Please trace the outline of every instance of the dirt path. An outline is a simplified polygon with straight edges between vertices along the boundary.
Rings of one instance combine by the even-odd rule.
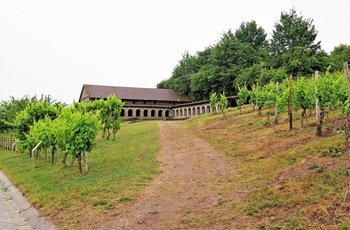
[[[227,176],[226,165],[223,155],[219,153],[205,141],[196,137],[182,124],[175,122],[161,122],[159,126],[161,146],[161,150],[158,156],[161,172],[151,185],[141,192],[139,199],[125,208],[120,215],[116,216],[113,222],[102,227],[108,227],[114,229],[181,229],[186,228],[223,229],[212,215],[214,215],[210,210],[221,202],[226,197],[222,197],[220,185],[219,181]]]

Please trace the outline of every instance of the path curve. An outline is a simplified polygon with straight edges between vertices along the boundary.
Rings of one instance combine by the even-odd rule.
[[[158,155],[161,173],[155,178],[147,188],[142,191],[137,201],[126,207],[114,220],[111,226],[102,226],[114,229],[163,229],[194,228],[198,227],[208,229],[223,229],[219,222],[207,222],[206,216],[211,215],[207,211],[218,204],[223,198],[220,192],[220,185],[219,181],[228,177],[227,167],[223,154],[218,153],[212,146],[205,141],[195,136],[185,125],[172,121],[160,122],[158,126],[160,134],[161,149]],[[191,214],[195,213],[195,219]]]

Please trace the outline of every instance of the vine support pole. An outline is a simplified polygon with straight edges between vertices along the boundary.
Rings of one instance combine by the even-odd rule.
[[[31,153],[32,160],[33,170],[35,166],[34,163],[34,151],[39,147],[42,142],[41,140],[32,150]]]
[[[344,70],[346,77],[348,86],[349,94],[350,96],[350,75],[348,62],[344,62],[343,64],[344,68]]]
[[[321,136],[321,131],[320,127],[321,123],[320,118],[320,109],[319,105],[318,90],[317,86],[318,76],[319,73],[316,69],[315,73],[315,77],[316,83],[315,88],[316,102],[315,100],[316,106],[315,104],[316,114],[316,136]]]
[[[292,85],[293,77],[291,73],[290,75],[290,79],[289,77],[290,85],[289,100],[289,130],[291,131],[293,127],[292,116]]]
[[[347,120],[344,126],[345,136],[345,148],[348,149],[349,147],[350,129],[350,114],[347,114]],[[348,98],[350,95],[350,75],[348,62],[344,62],[343,64],[344,68],[344,72],[346,76],[348,88]]]

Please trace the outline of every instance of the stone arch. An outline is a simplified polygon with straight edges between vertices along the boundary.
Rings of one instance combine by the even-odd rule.
[[[155,117],[155,110],[151,110],[151,117]]]
[[[169,110],[166,110],[165,113],[165,117],[169,117]]]
[[[125,109],[122,109],[120,117],[121,115],[121,117],[125,116]]]
[[[187,116],[187,109],[185,107],[184,112],[184,116]]]
[[[176,117],[180,116],[179,115],[179,110],[177,108],[176,113]]]
[[[208,104],[206,108],[206,113],[210,113],[210,106]]]
[[[148,117],[148,110],[146,108],[143,112],[143,117]]]
[[[133,115],[133,111],[134,110],[130,109],[128,111],[128,117],[132,117]]]
[[[197,107],[197,115],[200,115],[200,107]]]
[[[191,108],[188,108],[188,115],[191,116]]]
[[[180,116],[183,116],[183,111],[184,110],[180,109]]]
[[[140,117],[141,115],[141,111],[142,110],[138,109],[136,111],[136,117]]]
[[[158,112],[158,117],[162,117],[163,113],[162,109],[161,111],[160,109]]]
[[[201,113],[204,114],[205,112],[205,106],[202,106],[201,111],[202,109]]]
[[[194,106],[192,109],[192,115],[196,115],[196,111]]]

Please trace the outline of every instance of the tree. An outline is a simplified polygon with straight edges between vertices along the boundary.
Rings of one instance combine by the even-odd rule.
[[[210,105],[209,105],[213,113],[214,113],[215,109],[216,109],[217,99],[217,93],[215,92],[211,94],[210,99]]]
[[[247,43],[251,45],[255,50],[259,51],[263,50],[267,47],[268,43],[266,39],[267,34],[266,34],[264,29],[262,27],[258,27],[256,21],[252,21],[250,22],[245,22],[241,23],[240,27],[236,30],[234,35],[237,39],[239,41],[242,43]]]
[[[224,117],[225,115],[225,110],[227,109],[228,105],[228,101],[225,95],[225,93],[221,94],[220,92],[220,99],[218,103],[219,108],[223,114]]]
[[[236,99],[237,105],[238,105],[240,110],[240,114],[242,114],[242,105],[243,105],[247,102],[249,95],[249,91],[246,86],[242,86],[244,87],[238,87],[238,91],[237,96],[238,94],[238,99]]]
[[[330,55],[330,60],[332,67],[331,71],[342,71],[343,67],[343,64],[346,60],[349,64],[350,62],[350,46],[345,44],[341,44],[338,46],[334,47],[334,48]]]
[[[298,80],[293,82],[294,85],[293,90],[293,103],[294,109],[297,110],[300,108],[302,109],[301,118],[301,125],[303,128],[304,121],[306,117],[306,113],[307,109],[311,110],[315,108],[315,88],[314,90],[315,83],[314,79],[300,78]]]
[[[11,98],[7,101],[3,100],[0,104],[0,132],[4,132],[9,131],[12,127],[11,123],[13,123],[15,119],[17,114],[23,110],[30,104],[34,103],[38,100],[37,99],[36,97],[31,97],[27,95],[26,94],[23,98],[17,99],[16,99],[12,96],[9,97]]]
[[[191,75],[197,72],[199,68],[196,64],[196,57],[191,55],[187,52],[185,52],[182,56],[182,58],[173,70],[171,78],[169,80],[168,85],[169,83],[169,88],[174,89],[183,95],[190,95],[191,77]]]
[[[114,95],[112,96],[108,96],[107,100],[107,104],[109,111],[109,118],[108,122],[111,124],[113,135],[113,140],[115,139],[115,135],[118,130],[120,130],[120,125],[121,121],[120,116],[122,109],[124,105],[124,102],[123,102]]]
[[[31,126],[29,134],[27,136],[27,140],[34,142],[34,145],[38,144],[41,140],[41,145],[40,147],[44,148],[45,156],[46,161],[47,159],[47,148],[51,147],[52,153],[51,163],[53,166],[54,162],[54,156],[56,151],[57,145],[57,139],[55,130],[56,128],[53,122],[50,117],[46,116],[45,118],[34,122],[33,126]]]
[[[294,8],[287,12],[283,12],[281,13],[279,22],[275,22],[275,28],[272,34],[272,38],[270,41],[270,48],[271,54],[270,65],[275,68],[281,68],[290,63],[290,65],[287,69],[289,74],[299,73],[303,75],[310,74],[310,69],[306,67],[315,66],[323,65],[327,65],[324,59],[325,52],[322,52],[321,47],[321,42],[316,40],[318,31],[316,30],[312,19],[304,19],[303,16],[299,16]],[[320,66],[325,68],[328,66]],[[304,65],[306,61],[307,66]]]
[[[62,114],[57,120],[58,123],[62,124],[63,129],[60,131],[63,132],[59,136],[59,146],[64,146],[64,151],[70,154],[76,158],[78,162],[79,171],[82,175],[82,163],[81,165],[82,156],[86,152],[90,152],[93,148],[95,144],[97,134],[100,129],[100,124],[96,115],[88,112],[84,113],[77,111],[73,112],[67,109]],[[87,159],[85,160],[86,164],[87,164]]]
[[[47,117],[53,120],[57,117],[58,112],[56,107],[47,103],[40,101],[33,104],[29,104],[26,109],[18,113],[12,125],[16,139],[18,140],[18,145],[20,150],[25,150],[25,149],[29,150],[33,148],[34,143],[29,138],[30,127],[36,122]]]

